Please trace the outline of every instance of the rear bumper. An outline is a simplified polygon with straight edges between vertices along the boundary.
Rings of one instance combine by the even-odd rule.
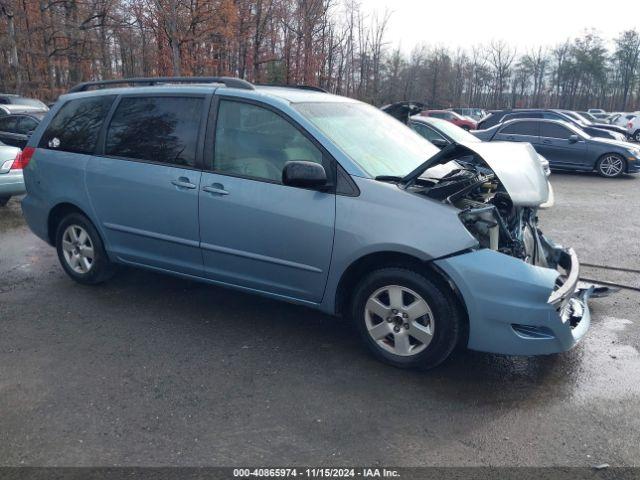
[[[9,172],[0,174],[0,197],[19,195],[26,193],[22,170],[10,170]]]
[[[579,276],[579,265],[577,257],[572,250],[566,252],[564,282],[558,287],[560,274],[557,270],[530,265],[518,259],[490,250],[480,250],[439,260],[435,263],[453,280],[463,297],[469,317],[469,349],[502,354],[521,355],[553,354],[571,349],[586,333],[590,324],[590,314],[587,301],[591,291],[577,292],[577,280]]]

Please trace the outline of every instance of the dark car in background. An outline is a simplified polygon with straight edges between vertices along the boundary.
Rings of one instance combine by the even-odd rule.
[[[625,173],[640,173],[640,148],[630,143],[591,137],[581,129],[570,123],[555,120],[541,119],[516,119],[504,122],[485,130],[473,132],[475,136],[484,141],[505,141],[530,143],[535,149],[549,161],[552,169],[560,169],[584,171],[596,171],[601,175],[607,177],[617,177]]]
[[[7,145],[22,148],[26,146],[29,136],[37,127],[42,119],[46,114],[46,112],[35,112],[31,113],[12,114],[0,117],[0,141]]]
[[[471,119],[458,114],[453,111],[443,110],[425,110],[420,113],[421,116],[437,118],[448,121],[461,128],[465,130],[475,130],[477,127],[477,122]]]
[[[621,141],[626,140],[626,133],[615,132],[589,125],[576,119],[560,110],[542,109],[520,109],[516,110],[502,110],[494,112],[478,124],[478,130],[484,130],[509,120],[520,119],[544,119],[564,121],[572,124],[581,129],[588,135],[592,137],[604,138]]]

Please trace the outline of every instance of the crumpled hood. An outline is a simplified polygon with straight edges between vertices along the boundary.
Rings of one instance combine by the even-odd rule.
[[[477,154],[495,173],[509,195],[514,205],[519,206],[538,207],[549,200],[549,188],[547,179],[542,169],[538,154],[532,146],[528,143],[500,142],[471,142],[462,144]]]

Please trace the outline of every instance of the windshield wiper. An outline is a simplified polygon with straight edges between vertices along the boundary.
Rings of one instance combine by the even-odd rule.
[[[381,175],[375,177],[375,180],[379,181],[388,182],[397,182],[401,181],[403,177],[399,176],[389,175]]]

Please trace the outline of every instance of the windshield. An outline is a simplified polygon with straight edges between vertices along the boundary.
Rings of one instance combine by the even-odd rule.
[[[431,119],[427,122],[457,143],[477,143],[482,141],[472,134],[457,126],[450,122],[437,119]],[[419,118],[418,116],[413,118]]]
[[[295,108],[311,122],[339,148],[372,177],[383,176],[405,176],[440,150],[408,127],[391,116],[371,106],[362,103],[340,102],[304,103],[294,104]]]

